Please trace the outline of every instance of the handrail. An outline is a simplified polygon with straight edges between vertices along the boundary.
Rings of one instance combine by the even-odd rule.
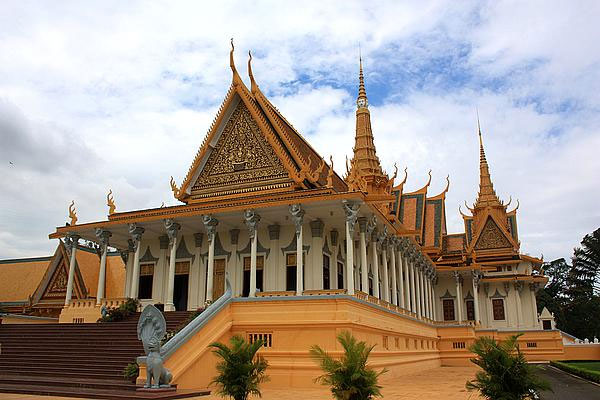
[[[214,316],[230,302],[232,298],[232,289],[228,279],[226,276],[225,281],[226,290],[224,294],[218,299],[207,307],[201,314],[189,323],[169,340],[167,342],[161,349],[161,354],[165,360],[190,339]],[[145,357],[141,357],[137,359],[143,358],[145,362]]]

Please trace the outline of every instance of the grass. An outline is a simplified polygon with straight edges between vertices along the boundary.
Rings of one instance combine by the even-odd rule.
[[[600,362],[586,361],[567,361],[563,362],[555,361],[551,361],[551,365],[555,366],[555,367],[583,378],[600,384]]]

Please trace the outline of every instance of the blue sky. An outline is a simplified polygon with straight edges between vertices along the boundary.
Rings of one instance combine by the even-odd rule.
[[[343,173],[344,158],[351,154],[360,42],[377,150],[385,169],[391,172],[395,163],[408,169],[407,191],[424,185],[429,168],[433,170],[432,195],[442,190],[448,173],[452,182],[447,200],[448,232],[459,232],[462,228],[458,205],[475,200],[478,182],[478,158],[475,109],[479,110],[493,181],[500,198],[520,199],[519,226],[522,251],[549,259],[569,256],[583,235],[600,227],[600,158],[596,155],[600,146],[600,52],[595,42],[600,35],[600,3],[593,1],[437,1],[322,2],[309,0],[297,5],[280,2],[88,2],[66,1],[58,3],[7,1],[0,16],[0,141],[0,258],[48,255],[56,245],[46,235],[67,220],[67,205],[75,199],[80,222],[106,218],[105,195],[112,188],[119,211],[175,204],[168,183],[171,175],[181,182],[232,79],[228,57],[230,37],[235,37],[237,70],[246,77],[247,50],[252,50],[254,76],[273,102],[326,159],[331,153],[337,173]]]

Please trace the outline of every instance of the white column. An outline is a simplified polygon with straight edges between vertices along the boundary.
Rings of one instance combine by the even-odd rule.
[[[431,282],[432,298],[433,316],[433,320],[437,321],[437,298],[435,292],[435,287],[437,280],[437,276],[435,273],[434,276]]]
[[[422,268],[420,272],[421,287],[422,293],[422,313],[423,317],[428,318],[428,311],[429,313],[427,297],[427,292],[425,284],[425,274],[424,267]]]
[[[406,306],[405,304],[404,275],[404,264],[403,259],[400,248],[398,246],[396,257],[398,265],[398,269],[399,273],[398,278],[399,297],[399,301],[398,305],[405,310]]]
[[[344,200],[343,205],[346,221],[346,251],[347,287],[348,285],[347,292],[350,295],[354,295],[355,291],[354,276],[354,262],[353,258],[354,242],[354,229],[357,221],[360,204]]]
[[[272,262],[276,274],[275,281],[275,286],[272,290],[285,290],[286,280],[285,262],[280,262],[281,252],[277,250],[281,247],[279,247],[280,225],[275,224],[273,225],[269,225],[268,228],[270,243],[270,247],[272,250],[269,256],[268,262]]]
[[[405,280],[404,284],[405,286],[405,308],[410,311],[412,311],[411,300],[411,292],[410,281],[411,283],[410,274],[410,261],[407,254],[403,258],[404,274]]]
[[[426,286],[427,290],[428,313],[428,318],[432,320],[433,320],[433,307],[432,298],[431,285],[430,274],[428,274],[425,281]]]
[[[71,234],[65,238],[65,244],[67,248],[71,251],[70,257],[69,270],[67,286],[67,290],[65,298],[65,305],[69,305],[71,301],[73,289],[75,268],[76,262],[76,254],[78,243],[80,236]]]
[[[379,282],[379,271],[377,245],[377,243],[374,239],[372,242],[372,260],[373,278],[374,282],[373,283],[373,296],[380,299]]]
[[[539,328],[539,324],[537,310],[537,305],[535,293],[537,288],[539,284],[535,283],[531,282],[533,283],[529,283],[530,294],[531,298],[531,309],[532,327],[537,328]]]
[[[391,242],[390,255],[390,265],[392,293],[391,297],[391,301],[393,305],[398,305],[398,294],[396,266],[395,255],[395,245],[392,238]]]
[[[463,321],[462,310],[462,303],[461,282],[461,278],[460,274],[456,271],[455,270],[454,274],[456,286],[456,296],[457,302],[456,303],[457,311],[457,319],[458,323]]]
[[[387,250],[387,240],[385,237],[382,242],[382,267],[383,277],[382,281],[383,293],[383,300],[389,303],[390,297],[389,278],[388,273]]]
[[[256,297],[256,290],[257,286],[256,282],[257,268],[257,240],[258,238],[257,225],[260,220],[260,216],[252,210],[246,210],[244,216],[246,225],[247,225],[249,233],[249,237],[251,241],[251,249],[250,272],[249,293],[249,297]],[[263,274],[265,272],[263,269]]]
[[[164,223],[169,242],[170,250],[170,254],[167,278],[167,292],[165,305],[164,307],[165,311],[175,311],[174,300],[174,284],[176,264],[177,237],[180,225],[171,219],[166,219]]]
[[[206,302],[213,302],[213,292],[214,270],[214,244],[216,233],[216,228],[218,224],[218,220],[210,215],[204,215],[203,218],[203,222],[207,231],[207,236],[209,248],[208,251],[207,281],[206,298]]]
[[[107,254],[109,238],[112,236],[111,232],[104,230],[100,228],[96,228],[95,232],[100,244],[101,257],[100,262],[100,267],[98,280],[97,295],[96,304],[100,305],[103,298],[104,300],[105,294],[106,265],[107,258]]]
[[[366,240],[367,220],[364,216],[358,219],[360,231],[360,247],[361,269],[361,290],[365,293],[369,294],[368,281],[368,264],[367,259]]]
[[[139,284],[140,268],[140,263],[141,239],[145,229],[141,227],[138,227],[135,223],[129,224],[129,232],[132,237],[134,244],[134,256],[132,277],[131,286],[130,296],[135,299],[139,298],[138,297]]]
[[[132,271],[133,257],[133,247],[132,245],[125,250],[120,250],[121,256],[125,264],[125,275],[126,273],[125,280],[124,291],[123,296],[126,298],[130,298],[131,280]]]
[[[479,297],[479,293],[478,288],[479,286],[480,276],[478,271],[472,271],[473,273],[473,280],[472,278],[473,289],[475,321],[476,324],[480,323]]]
[[[521,297],[520,295],[523,288],[523,282],[521,281],[515,281],[514,284],[514,294],[516,302],[517,314],[517,327],[523,327],[524,325],[522,309]]]
[[[411,258],[409,262],[410,276],[410,282],[411,304],[411,311],[416,314],[417,314],[417,304],[416,299],[417,297],[415,281],[415,266],[413,257],[411,255]]]
[[[290,205],[289,210],[292,216],[292,219],[295,225],[296,241],[296,296],[302,296],[304,289],[304,284],[303,280],[304,276],[303,249],[303,220],[305,212],[299,204]]]
[[[197,287],[196,298],[196,307],[201,307],[204,305],[206,292],[206,267],[201,255],[202,251],[202,244],[204,236],[203,231],[194,233],[195,252],[196,260],[198,271],[196,289]]]
[[[324,280],[323,274],[324,270],[323,257],[323,244],[324,224],[321,219],[316,219],[309,222],[311,232],[312,246],[310,252],[311,256],[311,267],[312,273],[309,273],[307,279],[312,276],[312,279],[309,279],[305,289],[311,289],[324,290]],[[330,261],[330,272],[331,270],[331,259]],[[330,282],[330,290],[331,288],[331,280]]]

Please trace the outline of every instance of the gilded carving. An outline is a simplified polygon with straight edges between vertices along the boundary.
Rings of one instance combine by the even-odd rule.
[[[267,180],[271,181],[283,178],[288,178],[288,173],[254,120],[242,101],[240,102],[226,124],[221,137],[216,144],[192,189],[192,193],[205,191],[209,188],[244,184],[261,180]]]
[[[475,247],[476,250],[480,250],[501,248],[512,247],[509,241],[491,218],[488,218],[480,235]]]

